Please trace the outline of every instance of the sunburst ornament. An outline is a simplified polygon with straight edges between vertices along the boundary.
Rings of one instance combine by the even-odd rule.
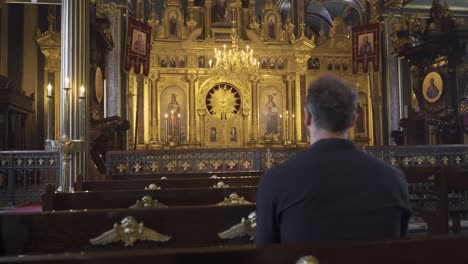
[[[219,84],[211,89],[208,93],[206,98],[207,108],[210,114],[215,117],[219,117],[221,120],[228,119],[237,114],[239,110],[240,106],[240,96],[238,92],[235,88],[228,84]]]

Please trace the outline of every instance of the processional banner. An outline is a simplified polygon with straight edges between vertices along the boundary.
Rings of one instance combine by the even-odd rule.
[[[374,71],[379,71],[380,45],[380,26],[377,22],[376,24],[372,24],[354,27],[352,31],[353,40],[352,38],[353,73],[357,75],[358,69],[358,65],[362,62],[362,69],[364,73],[368,73],[369,62],[372,62],[373,64]]]
[[[124,69],[128,72],[133,65],[135,74],[139,74],[141,69],[141,64],[143,64],[143,75],[148,76],[149,74],[150,59],[151,31],[151,27],[148,25],[133,18],[129,16],[128,19],[128,26],[126,46],[125,61]]]

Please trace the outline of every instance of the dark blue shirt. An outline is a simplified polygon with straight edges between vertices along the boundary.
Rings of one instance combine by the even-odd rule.
[[[307,149],[298,153],[287,161],[267,171],[262,177],[257,195],[257,215],[256,244],[277,243],[294,243],[318,241],[397,239],[406,235],[410,213],[410,207],[407,183],[403,173],[398,169],[380,160],[361,151],[351,141],[342,139],[323,139],[316,142]]]

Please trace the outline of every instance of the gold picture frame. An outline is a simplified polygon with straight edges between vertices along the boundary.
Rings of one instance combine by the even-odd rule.
[[[425,77],[423,81],[422,88],[422,94],[427,103],[434,103],[438,101],[441,97],[443,93],[443,81],[441,75],[437,72],[433,71],[433,72],[428,73]]]

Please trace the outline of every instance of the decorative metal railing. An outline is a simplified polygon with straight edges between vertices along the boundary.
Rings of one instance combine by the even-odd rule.
[[[229,150],[213,149],[181,150],[149,151],[114,151],[108,152],[106,157],[107,175],[158,174],[205,172],[248,171],[266,170],[270,167],[283,162],[300,150],[296,149],[233,149]],[[381,159],[393,165],[401,167],[418,167],[439,165],[468,166],[468,145],[432,145],[428,146],[403,146],[367,147],[362,150]]]
[[[295,154],[299,150],[295,149],[267,150],[269,149],[231,149],[227,150],[215,149],[198,149],[194,150],[176,150],[154,151],[111,151],[107,153],[106,160],[107,176],[123,174],[129,175],[134,174],[163,174],[213,172],[246,171],[255,171],[262,170],[277,163],[281,163],[291,155]]]
[[[398,146],[376,147],[368,147],[363,149],[364,151],[377,157],[395,166],[402,167],[423,167],[439,165],[448,166],[468,166],[468,145],[438,145],[416,146]]]
[[[43,151],[0,151],[0,204],[5,205],[13,205],[33,201],[39,201],[42,195],[45,191],[47,184],[54,184],[58,183],[60,160],[59,152]]]

